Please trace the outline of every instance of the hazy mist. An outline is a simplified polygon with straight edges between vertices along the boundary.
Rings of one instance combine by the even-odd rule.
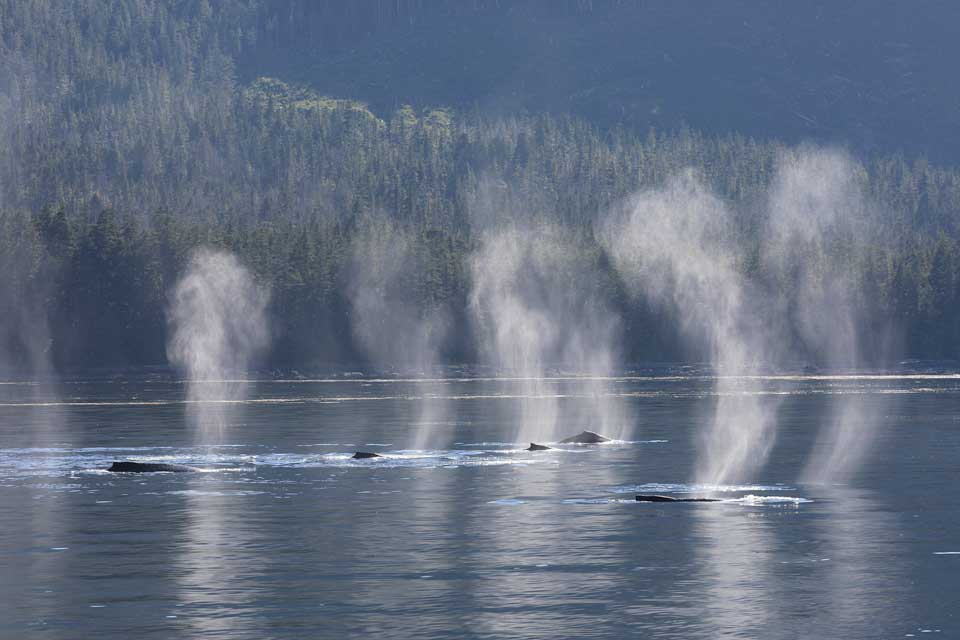
[[[697,480],[709,484],[726,484],[753,477],[765,462],[775,438],[776,399],[751,392],[739,377],[753,372],[769,358],[773,337],[768,334],[758,299],[737,265],[738,249],[733,232],[732,211],[689,171],[672,178],[664,188],[642,192],[622,204],[601,222],[597,232],[624,281],[634,296],[643,296],[673,314],[684,336],[706,352],[716,373],[716,405],[712,419],[704,426]]]
[[[413,247],[402,229],[385,216],[371,216],[364,221],[352,244],[352,257],[348,273],[349,282],[347,288],[351,305],[352,332],[373,364],[380,370],[392,370],[420,378],[416,383],[418,395],[423,397],[416,403],[414,431],[411,435],[414,448],[436,443],[431,439],[447,415],[447,404],[440,396],[443,388],[433,379],[437,376],[444,341],[450,328],[449,310],[444,306],[424,303],[413,286],[417,265]]]
[[[168,319],[171,330],[168,346],[169,361],[188,375],[188,415],[200,444],[218,444],[223,440],[225,428],[235,413],[236,403],[245,399],[249,370],[255,359],[269,344],[270,334],[266,311],[269,295],[267,290],[256,282],[250,272],[230,253],[203,248],[194,253],[185,272],[172,293]]]

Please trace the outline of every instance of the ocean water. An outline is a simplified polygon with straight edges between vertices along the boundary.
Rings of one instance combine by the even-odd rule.
[[[408,638],[849,638],[960,637],[960,377],[953,375],[785,376],[743,378],[740,392],[777,398],[777,442],[758,476],[725,488],[694,485],[698,442],[716,401],[713,378],[680,368],[604,380],[600,394],[594,381],[557,377],[544,386],[544,397],[520,397],[520,381],[466,376],[423,381],[357,376],[251,382],[249,401],[230,405],[222,445],[202,447],[187,422],[184,384],[164,375],[135,374],[67,379],[55,386],[16,380],[0,386],[0,638],[156,637],[253,638],[401,637]],[[844,395],[858,398],[874,443],[863,462],[843,484],[803,484],[803,470],[818,448],[817,431],[829,420],[831,404]],[[520,402],[554,403],[563,434],[594,427],[582,408],[609,400],[628,410],[611,443],[528,453],[518,421]],[[170,461],[203,467],[203,473],[113,474],[103,470],[116,460]],[[689,496],[708,492],[723,499],[716,503],[636,503],[637,492]],[[356,450],[380,452],[381,459],[352,460]]]

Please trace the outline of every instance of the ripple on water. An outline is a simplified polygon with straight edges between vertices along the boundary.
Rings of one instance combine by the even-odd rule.
[[[765,485],[759,484],[725,485],[719,485],[696,483],[691,484],[677,483],[643,483],[645,484],[625,485],[616,486],[609,489],[615,493],[671,493],[686,494],[752,492],[787,491],[796,488],[782,484]]]
[[[796,505],[813,502],[812,500],[805,498],[793,496],[769,496],[747,495],[740,498],[723,501],[756,506],[773,505]]]

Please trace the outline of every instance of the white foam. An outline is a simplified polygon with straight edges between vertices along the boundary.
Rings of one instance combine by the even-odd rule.
[[[737,499],[726,500],[723,502],[733,502],[746,505],[758,506],[784,504],[792,504],[797,505],[813,501],[802,497],[786,496],[759,496],[751,494]]]
[[[794,490],[793,487],[782,485],[765,485],[755,484],[729,485],[666,483],[646,483],[637,485],[624,485],[613,487],[609,490],[615,493],[678,493],[685,494],[694,493],[698,494],[711,493],[756,492],[779,491]]]

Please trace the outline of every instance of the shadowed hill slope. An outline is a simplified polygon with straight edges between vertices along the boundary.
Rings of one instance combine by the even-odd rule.
[[[620,123],[639,128],[674,128],[683,123],[710,133],[734,132],[793,141],[810,138],[849,144],[858,149],[922,153],[939,160],[957,160],[956,148],[948,142],[960,133],[960,86],[949,81],[960,47],[954,28],[960,18],[960,4],[943,1],[764,2],[741,0],[719,3],[643,0],[599,1],[352,2],[347,5],[290,0],[272,4],[260,18],[262,34],[254,54],[245,56],[241,71],[251,76],[267,74],[309,84],[323,92],[366,100],[376,108],[392,108],[399,104],[440,104],[496,111],[573,112],[603,126]]]

